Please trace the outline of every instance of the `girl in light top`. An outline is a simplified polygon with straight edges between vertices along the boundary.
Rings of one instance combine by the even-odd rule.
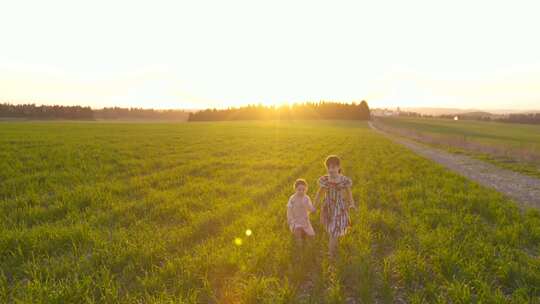
[[[315,233],[309,219],[309,213],[316,211],[312,204],[311,200],[307,194],[307,182],[303,179],[297,179],[294,184],[295,193],[290,196],[287,205],[287,219],[290,230],[293,233],[298,244],[302,245],[303,238],[315,236]]]

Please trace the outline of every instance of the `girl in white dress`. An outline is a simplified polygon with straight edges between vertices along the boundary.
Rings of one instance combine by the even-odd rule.
[[[311,237],[315,235],[315,233],[309,219],[309,213],[316,210],[313,206],[311,200],[307,194],[307,182],[303,179],[297,179],[294,184],[295,193],[290,196],[287,205],[287,219],[289,227],[299,245],[302,245],[302,241],[307,237]]]

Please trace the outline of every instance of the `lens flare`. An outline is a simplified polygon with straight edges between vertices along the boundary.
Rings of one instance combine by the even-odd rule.
[[[242,239],[237,237],[236,239],[235,237],[234,243],[238,246],[242,245]]]

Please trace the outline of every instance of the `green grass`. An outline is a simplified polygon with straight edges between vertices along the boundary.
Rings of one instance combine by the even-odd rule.
[[[414,138],[420,141],[457,153],[461,153],[490,162],[498,166],[533,176],[540,177],[540,125],[515,124],[466,120],[455,121],[446,119],[424,118],[404,118],[381,118],[377,120],[390,131]]]
[[[366,302],[394,303],[400,298],[412,303],[432,302],[476,303],[540,303],[540,213],[532,210],[523,213],[507,198],[456,175],[373,132],[362,122],[238,122],[155,124],[103,123],[0,123],[0,303],[341,303],[351,295]],[[317,178],[324,173],[323,157],[334,153],[342,156],[344,173],[353,179],[353,194],[361,208],[352,214],[353,230],[341,241],[336,266],[331,268],[324,254],[327,244],[318,221],[318,212],[311,217],[318,236],[302,251],[296,250],[286,224],[286,202],[296,178],[306,177],[314,193]],[[310,277],[314,283],[309,297],[299,298],[299,288]],[[242,245],[235,245],[234,238],[242,238]],[[244,235],[247,228],[254,232],[251,236]]]

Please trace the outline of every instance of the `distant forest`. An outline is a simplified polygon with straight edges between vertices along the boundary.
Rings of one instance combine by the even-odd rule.
[[[0,103],[0,118],[39,119],[95,120],[119,120],[123,119],[146,120],[208,121],[231,120],[269,120],[280,119],[284,120],[299,119],[306,119],[310,120],[321,119],[366,120],[370,119],[371,113],[366,100],[359,103],[342,103],[321,101],[278,106],[249,105],[244,107],[223,109],[209,109],[193,112],[182,110],[159,110],[149,109],[112,107],[100,109],[91,109],[90,107],[74,106],[48,105],[23,104],[17,105],[6,103]],[[449,114],[436,116],[400,111],[398,116],[421,117],[437,117],[451,119],[458,115],[459,119],[471,120],[492,121],[509,123],[540,124],[540,113],[525,113],[519,114],[497,115],[485,112],[471,113]]]
[[[137,119],[160,120],[187,120],[188,112],[183,110],[160,110],[136,108],[127,108],[113,107],[94,110],[89,107],[74,106],[46,105],[25,104],[17,105],[6,103],[0,104],[0,117],[9,118],[38,119],[57,119],[80,120],[111,119]]]
[[[97,110],[94,110],[94,118],[99,119],[140,119],[163,120],[180,120],[184,121],[187,120],[189,112],[184,110],[156,110],[152,109],[130,108],[123,108],[115,107],[113,108],[105,108]]]
[[[540,113],[524,113],[520,114],[496,115],[485,115],[481,114],[475,115],[465,115],[461,114],[449,115],[442,115],[439,117],[443,118],[452,119],[456,116],[460,118],[458,119],[474,120],[489,121],[509,123],[534,124],[540,124]]]
[[[434,118],[453,119],[457,116],[459,120],[470,120],[487,121],[509,123],[534,124],[540,124],[540,112],[534,113],[525,113],[503,114],[495,114],[487,112],[480,112],[482,111],[472,112],[458,113],[434,115],[407,111],[400,111],[398,107],[398,111],[394,112],[387,109],[374,109],[373,112],[375,116],[379,115],[384,116],[385,111],[390,116],[410,117],[427,118]]]
[[[292,105],[273,106],[255,105],[250,105],[236,108],[218,109],[208,109],[189,114],[188,121],[212,121],[235,120],[275,120],[279,119],[283,120],[302,119],[310,120],[325,119],[350,120],[366,120],[370,119],[370,110],[366,101],[349,103],[328,102],[323,101],[317,102],[296,103]]]
[[[528,114],[511,114],[504,118],[500,119],[499,120],[499,121],[512,123],[517,123],[536,124],[540,124],[540,113],[530,113]]]

